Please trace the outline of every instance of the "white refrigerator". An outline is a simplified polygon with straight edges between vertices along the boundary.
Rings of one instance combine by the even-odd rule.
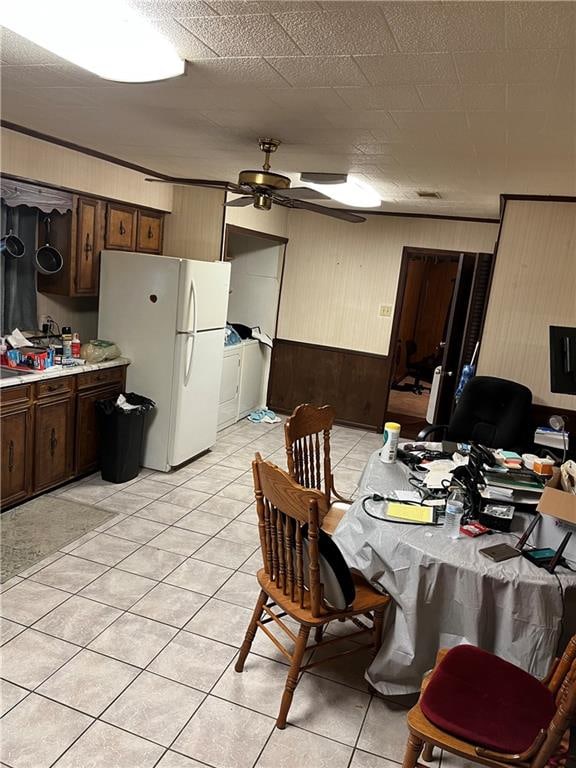
[[[98,338],[117,342],[123,356],[131,360],[127,374],[127,390],[152,398],[157,406],[147,423],[143,460],[144,467],[164,471],[181,464],[213,446],[216,440],[218,406],[230,277],[230,264],[225,262],[208,262],[117,251],[102,251],[101,256]]]

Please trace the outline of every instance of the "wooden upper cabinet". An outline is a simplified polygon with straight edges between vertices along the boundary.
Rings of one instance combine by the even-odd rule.
[[[136,249],[136,232],[137,208],[116,203],[108,203],[107,206],[105,240],[106,249],[133,251]]]
[[[100,251],[103,247],[104,219],[104,203],[94,198],[73,196],[73,211],[65,214],[51,213],[50,218],[50,242],[61,252],[63,259],[63,268],[54,275],[38,275],[38,288],[40,292],[69,296],[98,296],[99,264]],[[39,242],[45,242],[47,217],[40,215],[38,233]]]
[[[75,292],[79,295],[97,295],[99,278],[99,259],[102,246],[102,204],[97,200],[90,198],[79,198],[77,205],[77,221],[75,267]]]
[[[163,228],[163,214],[151,211],[143,211],[139,210],[137,222],[137,239],[136,250],[140,252],[158,254],[162,254]]]

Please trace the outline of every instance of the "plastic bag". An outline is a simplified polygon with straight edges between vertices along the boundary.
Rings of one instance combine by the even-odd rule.
[[[91,363],[97,363],[118,358],[121,354],[119,347],[114,342],[103,340],[92,340],[81,346],[80,357]]]
[[[239,334],[231,324],[227,323],[225,331],[225,346],[230,346],[241,343],[242,339]]]

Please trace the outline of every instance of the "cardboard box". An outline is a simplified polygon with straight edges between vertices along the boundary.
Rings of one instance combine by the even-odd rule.
[[[537,511],[566,523],[576,525],[576,495],[567,492],[562,489],[560,482],[560,475],[559,471],[555,471],[555,473],[548,483],[543,492],[537,507]]]

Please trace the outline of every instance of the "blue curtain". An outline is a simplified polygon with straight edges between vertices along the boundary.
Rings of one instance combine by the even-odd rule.
[[[33,265],[33,258],[37,245],[38,209],[25,206],[7,207],[2,200],[1,211],[1,233],[3,237],[10,230],[24,242],[25,252],[23,258],[15,259],[3,253],[0,257],[0,280],[1,284],[0,299],[2,303],[1,312],[2,335],[7,334],[17,327],[23,330],[33,330],[37,329],[36,271]]]

